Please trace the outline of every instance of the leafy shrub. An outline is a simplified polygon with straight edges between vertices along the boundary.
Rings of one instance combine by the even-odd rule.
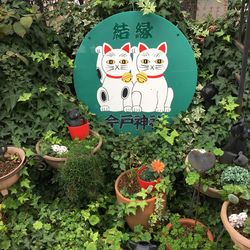
[[[244,225],[244,227],[243,232],[249,235],[250,235],[250,217],[248,217],[245,222]]]
[[[101,194],[104,189],[105,182],[103,170],[105,163],[101,157],[100,153],[93,155],[81,155],[77,154],[73,156],[72,152],[68,159],[64,165],[60,166],[58,179],[60,184],[65,192],[68,199],[76,203],[86,204],[90,201],[96,200],[97,196]]]
[[[8,144],[34,144],[38,139],[43,131],[49,129],[56,131],[62,130],[65,126],[62,114],[68,109],[75,105],[71,95],[70,84],[72,84],[72,62],[60,47],[61,39],[51,28],[47,26],[45,18],[39,12],[35,6],[31,6],[23,1],[5,1],[0,6],[0,18],[1,22],[0,31],[0,80],[1,84],[0,99],[1,114],[0,115],[0,138],[8,142]]]
[[[232,184],[233,185],[241,185],[246,186],[250,184],[250,172],[246,169],[242,167],[238,166],[229,166],[222,172],[221,177],[221,181],[222,185]]]

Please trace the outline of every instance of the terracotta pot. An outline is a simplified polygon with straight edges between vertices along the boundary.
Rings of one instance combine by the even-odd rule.
[[[200,222],[196,220],[196,221],[193,219],[186,218],[183,218],[179,219],[180,224],[184,227],[190,227],[194,228],[197,224],[203,227],[204,228],[206,228],[206,226]],[[210,241],[214,241],[214,238],[211,231],[208,228],[207,233],[207,237]],[[170,222],[166,227],[170,230],[174,227],[173,226]],[[171,250],[171,249],[167,244],[166,246],[166,250]]]
[[[141,179],[140,176],[143,171],[145,171],[146,167],[147,168],[146,166],[142,166],[137,172],[137,179],[140,187],[146,189],[150,186],[154,187],[153,188],[152,190],[155,190],[155,185],[160,182],[160,178],[156,179],[158,180],[152,181],[146,181]]]
[[[208,188],[205,192],[203,189],[201,184],[200,186],[196,184],[197,185],[193,185],[193,187],[201,193],[211,198],[213,198],[220,199],[221,197],[218,189],[212,187],[208,187]],[[190,170],[187,166],[186,168],[186,172],[189,173],[190,171]]]
[[[9,146],[11,147],[7,147],[7,151],[6,154],[8,154],[12,155],[16,154],[20,157],[21,161],[21,162],[16,168],[6,175],[1,177],[0,178],[0,191],[3,196],[7,195],[8,193],[8,188],[17,182],[17,181],[20,177],[20,172],[24,164],[25,158],[25,153],[21,148],[13,147]]]
[[[148,221],[151,214],[153,214],[155,205],[156,197],[152,197],[152,198],[146,200],[147,204],[144,209],[143,212],[141,208],[137,208],[136,214],[134,215],[130,215],[126,217],[126,221],[130,228],[132,229],[137,225],[141,225],[145,228],[149,227]],[[120,193],[119,188],[119,184],[124,175],[125,176],[126,175],[132,170],[128,170],[119,175],[115,182],[115,190],[118,204],[119,203],[124,203],[126,204],[131,202],[131,200],[125,197]],[[164,201],[162,213],[165,211],[166,207],[166,196],[164,193],[164,198],[163,196]],[[139,169],[135,169],[136,172]],[[141,200],[137,200],[138,203]]]
[[[227,201],[225,201],[222,206],[220,215],[221,217],[222,222],[225,228],[229,234],[232,240],[235,244],[237,246],[242,250],[250,250],[250,239],[247,238],[242,235],[236,230],[232,227],[228,220],[228,215],[227,210],[230,203]]]
[[[82,121],[82,125],[80,126],[74,126],[76,127],[71,126],[67,126],[69,132],[72,139],[73,140],[77,138],[80,140],[82,140],[86,138],[88,136],[89,136],[90,131],[89,127],[89,123],[88,122],[84,123],[83,119]]]
[[[67,160],[67,158],[59,157],[54,157],[47,155],[42,155],[42,156],[47,164],[52,167],[55,168],[57,168]],[[94,154],[101,148],[102,142],[102,137],[96,132],[92,130],[90,130],[90,134],[100,139],[97,145],[92,151],[91,153]],[[36,145],[36,150],[37,154],[41,155],[40,148],[40,140]]]

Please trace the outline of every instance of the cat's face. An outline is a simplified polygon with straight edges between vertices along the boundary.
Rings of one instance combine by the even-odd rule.
[[[131,64],[132,60],[130,54],[130,50],[131,48],[130,43],[127,43],[122,46],[121,49],[113,49],[109,44],[105,43],[103,45],[103,53],[102,66],[105,73],[114,76],[122,76],[125,72],[130,72],[132,63]]]
[[[168,64],[168,60],[166,54],[167,50],[167,46],[166,42],[162,42],[156,49],[152,48],[150,50],[145,44],[141,43],[138,44],[139,54],[136,61],[136,65],[139,72],[144,72],[149,76],[153,76],[163,74],[167,68]]]

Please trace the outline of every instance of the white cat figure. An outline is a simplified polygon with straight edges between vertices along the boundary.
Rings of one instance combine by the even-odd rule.
[[[132,110],[135,112],[171,112],[171,105],[174,95],[173,88],[168,88],[164,73],[168,66],[168,59],[166,55],[167,50],[167,46],[166,42],[162,42],[157,48],[148,48],[144,43],[139,43],[138,47],[132,47],[133,59],[133,66],[132,71],[134,86],[132,92],[132,102],[133,106]]]
[[[132,102],[131,98],[132,82],[131,84],[132,77],[131,73],[132,61],[130,54],[131,48],[130,43],[126,43],[119,49],[114,49],[108,44],[104,42],[103,46],[96,47],[96,53],[98,54],[97,63],[97,70],[102,86],[97,91],[97,99],[100,106],[100,111],[121,111],[132,112]]]

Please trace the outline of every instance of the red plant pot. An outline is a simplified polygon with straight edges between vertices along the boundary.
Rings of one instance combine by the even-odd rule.
[[[83,140],[84,139],[89,135],[90,131],[89,126],[89,122],[88,124],[87,120],[85,124],[83,120],[82,121],[82,125],[80,126],[67,126],[69,132],[72,139],[73,140],[77,138],[80,140]]]
[[[154,187],[153,188],[152,190],[155,190],[155,185],[160,182],[160,176],[157,180],[153,181],[146,181],[141,179],[140,176],[143,171],[145,171],[146,167],[147,166],[142,166],[137,172],[137,179],[140,187],[144,189],[146,189],[150,186]]]

